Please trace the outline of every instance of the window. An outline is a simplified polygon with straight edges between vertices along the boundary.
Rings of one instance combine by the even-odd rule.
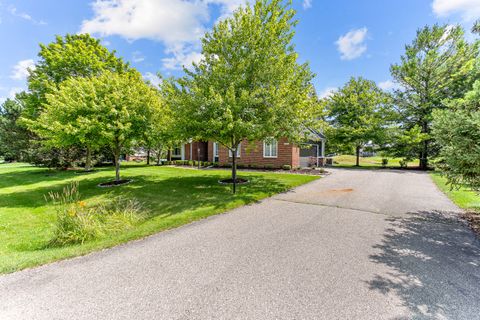
[[[218,142],[214,142],[213,145],[214,158],[215,157],[219,157],[219,144]]]
[[[237,148],[236,157],[239,158],[241,154],[241,143],[240,143]],[[232,157],[232,153],[230,149],[229,152],[229,157]]]
[[[266,158],[276,158],[278,154],[277,152],[278,150],[278,142],[274,139],[268,139],[270,140],[265,140],[263,144],[263,157]]]
[[[181,146],[177,146],[173,148],[172,151],[172,156],[181,156],[182,154],[181,150]]]

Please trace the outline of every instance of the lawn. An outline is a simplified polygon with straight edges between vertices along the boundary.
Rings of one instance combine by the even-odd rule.
[[[349,168],[351,167],[355,167],[356,161],[356,155],[341,155],[333,157],[334,167],[345,167]],[[363,168],[382,168],[382,157],[378,156],[374,156],[372,157],[360,157],[360,166]],[[388,158],[387,156],[388,162],[387,168],[400,168],[399,162],[403,158]],[[408,167],[418,167],[418,161],[413,161],[408,163]]]
[[[160,167],[131,164],[122,165],[122,178],[134,178],[134,183],[114,188],[98,188],[98,184],[112,179],[114,175],[114,168],[102,168],[91,174],[77,174],[72,171],[52,171],[23,164],[0,164],[0,273],[7,273],[57,260],[80,255],[96,250],[113,246],[133,239],[137,239],[159,231],[169,229],[250,203],[314,180],[318,178],[313,176],[277,173],[253,172],[240,172],[240,176],[249,178],[250,183],[240,187],[236,195],[232,195],[230,187],[218,184],[218,180],[229,176],[229,170],[201,170],[170,167]],[[79,181],[82,198],[87,204],[99,203],[120,195],[140,201],[149,212],[148,218],[136,227],[115,235],[76,245],[57,247],[47,246],[53,235],[53,224],[56,218],[54,206],[45,201],[44,195],[51,191],[59,191],[74,180]]]
[[[480,194],[465,188],[455,189],[451,190],[450,185],[447,185],[447,179],[438,172],[431,172],[431,176],[433,180],[441,191],[442,191],[457,205],[461,208],[470,211],[474,211],[480,213]]]

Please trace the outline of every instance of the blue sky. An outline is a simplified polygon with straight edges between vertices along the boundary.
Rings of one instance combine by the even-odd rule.
[[[0,52],[0,100],[10,97],[16,92],[25,88],[26,70],[36,62],[40,43],[50,43],[57,34],[88,32],[101,39],[106,46],[128,61],[147,78],[152,78],[155,73],[160,72],[165,75],[181,75],[181,67],[201,58],[199,40],[204,32],[210,29],[217,20],[228,15],[245,0],[73,0],[66,1],[52,0],[32,0],[26,1],[0,0],[0,38],[2,45]],[[342,85],[352,76],[362,76],[375,81],[388,90],[393,86],[389,71],[390,64],[398,61],[406,43],[410,43],[419,27],[436,23],[458,23],[470,30],[475,18],[480,17],[480,0],[293,0],[299,22],[294,41],[301,60],[309,62],[312,70],[316,75],[314,83],[319,95],[324,95]]]

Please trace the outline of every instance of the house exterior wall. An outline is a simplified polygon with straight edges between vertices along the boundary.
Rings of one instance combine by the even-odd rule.
[[[210,156],[210,152],[208,151],[207,144],[206,142],[201,142],[193,141],[195,142],[185,144],[184,147],[184,159],[182,160],[199,160],[198,148],[200,148],[200,161],[209,161],[208,159]],[[189,154],[192,152],[192,155]]]
[[[299,165],[299,148],[289,142],[286,138],[278,139],[277,152],[277,157],[273,158],[263,156],[263,141],[257,141],[250,145],[246,140],[241,143],[241,148],[240,157],[237,158],[237,165],[262,166],[271,166],[277,168],[287,165],[294,167]],[[223,165],[231,163],[232,159],[229,155],[228,149],[220,145],[219,152],[219,163]],[[211,153],[209,151],[209,159],[213,159],[213,144],[212,142]]]

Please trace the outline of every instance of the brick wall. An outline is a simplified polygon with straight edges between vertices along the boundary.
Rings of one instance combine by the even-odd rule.
[[[206,159],[210,157],[210,152],[208,151],[207,144],[206,142],[199,142],[193,141],[195,142],[185,144],[184,147],[184,159],[187,160],[198,160],[198,150],[197,150],[200,146],[200,161],[210,161]],[[190,156],[190,149],[192,149],[192,159]]]
[[[267,158],[263,157],[263,141],[257,141],[251,145],[247,141],[241,142],[241,151],[240,156],[237,160],[238,165],[243,165],[272,166],[276,168],[280,168],[284,165],[291,165],[292,167],[299,166],[299,148],[296,146],[290,143],[284,137],[278,141],[277,154],[277,158]],[[219,153],[219,163],[224,164],[231,163],[232,159],[228,157],[229,153],[227,148],[220,146]],[[213,154],[213,143],[212,146],[212,153],[209,148],[209,159],[211,154]]]

